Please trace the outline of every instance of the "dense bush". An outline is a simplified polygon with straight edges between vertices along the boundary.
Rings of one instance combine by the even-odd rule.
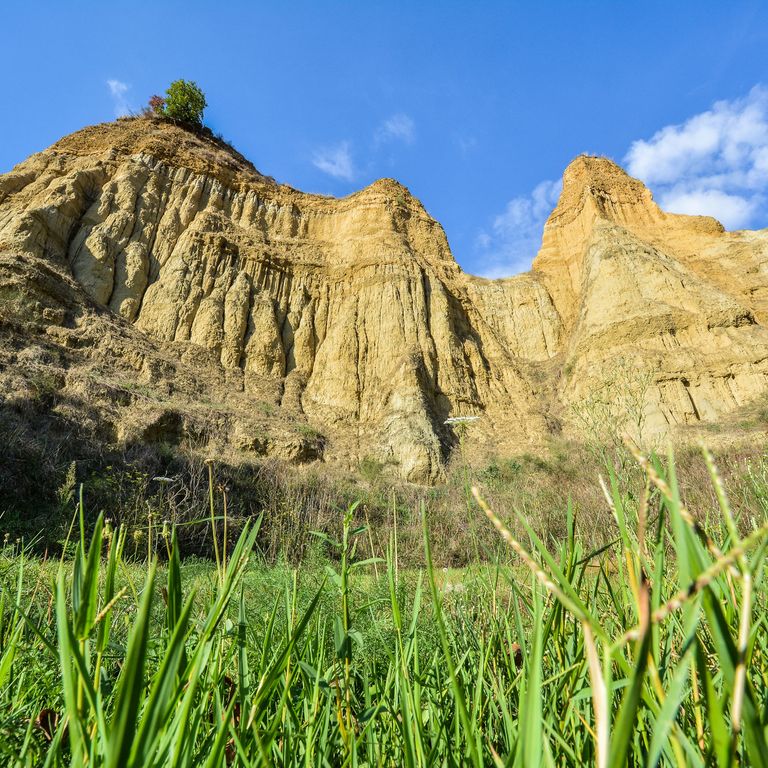
[[[204,93],[194,81],[176,80],[167,88],[164,109],[164,114],[171,119],[196,126],[202,126],[204,109],[207,105]]]

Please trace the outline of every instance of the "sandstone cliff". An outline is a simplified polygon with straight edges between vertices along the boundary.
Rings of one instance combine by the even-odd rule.
[[[0,289],[2,408],[18,408],[45,376],[59,394],[50,405],[51,417],[86,420],[104,442],[191,440],[205,450],[275,455],[298,461],[323,459],[353,466],[367,455],[389,464],[404,480],[435,482],[457,442],[447,417],[481,415],[468,436],[470,444],[507,453],[535,449],[553,432],[576,436],[608,418],[645,440],[718,421],[764,394],[768,380],[768,232],[726,232],[715,219],[667,214],[660,210],[645,187],[605,158],[579,157],[565,170],[562,195],[544,230],[542,246],[530,273],[492,282],[464,274],[453,259],[444,232],[406,188],[386,178],[342,200],[304,194],[262,175],[230,148],[165,122],[135,118],[85,129],[33,156],[0,179]]]

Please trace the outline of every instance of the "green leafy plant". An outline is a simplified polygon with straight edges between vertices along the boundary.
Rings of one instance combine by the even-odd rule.
[[[176,80],[169,87],[166,92],[166,97],[163,112],[167,117],[177,121],[199,127],[203,122],[203,114],[207,103],[204,93],[194,81]]]

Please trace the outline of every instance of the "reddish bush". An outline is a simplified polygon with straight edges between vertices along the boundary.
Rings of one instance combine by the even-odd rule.
[[[158,95],[153,95],[149,100],[148,104],[149,110],[152,114],[157,114],[155,115],[163,114],[165,109],[165,99]]]

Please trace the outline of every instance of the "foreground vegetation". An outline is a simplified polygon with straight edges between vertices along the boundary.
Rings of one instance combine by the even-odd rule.
[[[715,505],[707,519],[695,519],[682,502],[674,463],[638,458],[644,479],[637,494],[609,471],[603,488],[613,521],[608,544],[593,552],[582,547],[592,520],[577,521],[570,506],[563,513],[563,538],[542,542],[524,515],[492,509],[477,488],[470,506],[478,532],[495,530],[500,548],[483,551],[485,563],[455,572],[433,567],[431,532],[440,522],[422,509],[424,568],[403,568],[394,530],[380,559],[357,554],[359,545],[373,546],[370,532],[354,523],[360,511],[350,506],[335,535],[319,533],[314,556],[295,569],[290,563],[266,568],[259,554],[259,525],[245,525],[233,547],[227,519],[214,499],[225,492],[211,481],[209,530],[216,564],[182,559],[175,529],[147,527],[149,559],[142,563],[126,527],[114,529],[101,516],[90,531],[81,498],[75,520],[76,539],[55,562],[27,555],[22,542],[7,541],[0,560],[0,743],[4,764],[23,766],[416,765],[609,766],[632,765],[768,765],[768,641],[764,579],[768,524],[762,509],[736,516],[710,457],[706,455]]]

